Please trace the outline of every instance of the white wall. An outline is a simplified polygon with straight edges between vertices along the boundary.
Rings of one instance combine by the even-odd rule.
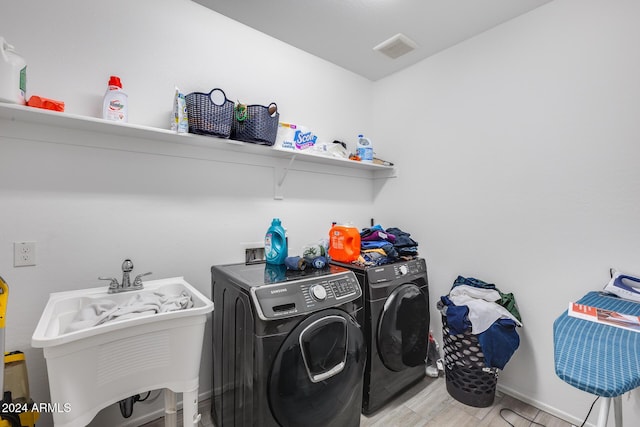
[[[0,120],[0,272],[11,288],[6,329],[6,349],[26,351],[32,396],[36,402],[50,402],[43,350],[30,348],[31,337],[50,292],[106,285],[96,277],[119,274],[122,260],[130,256],[137,272],[154,271],[150,279],[179,275],[210,296],[210,267],[215,264],[244,261],[241,243],[261,241],[272,217],[279,216],[287,228],[293,255],[305,244],[326,237],[331,221],[352,221],[360,227],[367,226],[373,206],[373,181],[358,174],[350,178],[331,168],[295,162],[283,188],[284,200],[274,200],[274,170],[268,160],[245,166],[243,157],[230,155],[185,145],[182,157],[66,145],[94,139],[102,146],[128,144],[138,152],[155,143],[132,138],[114,140],[115,136]],[[130,123],[167,128],[174,84],[187,92],[223,88],[230,99],[266,105],[274,100],[280,106],[281,120],[305,124],[326,140],[338,139],[353,143],[358,132],[370,131],[372,82],[254,31],[187,0],[135,1],[116,0],[86,4],[70,1],[34,1],[5,3],[0,19],[0,32],[28,62],[28,92],[66,102],[67,113],[99,118],[102,99],[110,73],[120,76],[129,95]],[[15,241],[37,241],[37,267],[13,268],[13,245]],[[211,392],[211,339],[206,336],[201,371],[200,392]],[[124,421],[115,405],[101,413],[92,425],[118,425]],[[135,404],[134,419],[162,407],[161,398],[153,404]],[[44,413],[38,426],[51,426],[52,416]]]
[[[563,383],[554,373],[552,323],[566,308],[568,302],[607,284],[609,267],[640,275],[640,198],[640,143],[640,53],[638,49],[640,5],[637,1],[557,0],[374,84],[375,147],[381,157],[400,159],[401,177],[387,185],[377,199],[376,212],[382,222],[395,219],[401,212],[408,229],[414,230],[430,269],[431,293],[435,298],[447,294],[456,275],[478,277],[516,295],[523,318],[520,348],[501,375],[498,385],[524,399],[575,422],[585,416],[594,397]],[[640,419],[640,397],[636,391],[622,400],[626,422]],[[431,323],[440,327],[441,321],[434,312]]]

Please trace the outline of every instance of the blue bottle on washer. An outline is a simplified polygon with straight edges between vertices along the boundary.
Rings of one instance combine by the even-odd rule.
[[[287,241],[285,231],[281,224],[280,218],[274,218],[265,236],[265,258],[267,263],[270,264],[281,265],[285,263],[285,259],[288,255]]]

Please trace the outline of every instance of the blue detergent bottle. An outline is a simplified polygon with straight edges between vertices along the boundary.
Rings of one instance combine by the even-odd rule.
[[[274,218],[265,236],[265,257],[268,264],[280,265],[284,264],[288,255],[288,251],[285,231],[281,224],[280,218]]]

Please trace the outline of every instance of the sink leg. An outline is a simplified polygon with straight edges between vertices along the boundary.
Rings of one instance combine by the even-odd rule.
[[[183,423],[184,427],[193,427],[197,426],[200,420],[201,416],[198,412],[198,388],[191,391],[183,392]]]
[[[176,393],[170,390],[165,388],[164,391],[165,413],[164,417],[165,421],[165,427],[177,427],[177,406]]]

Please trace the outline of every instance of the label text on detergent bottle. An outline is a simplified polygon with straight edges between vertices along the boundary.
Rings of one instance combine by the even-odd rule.
[[[276,255],[273,246],[273,237],[272,233],[267,233],[265,237],[265,244],[264,248],[265,252],[265,256],[268,258],[275,258]]]
[[[337,250],[341,250],[345,248],[344,244],[345,242],[345,236],[340,233],[339,231],[335,231],[334,234],[331,239],[331,246]]]
[[[27,69],[25,65],[20,71],[20,74],[19,89],[22,97],[24,97],[26,93],[27,78],[26,73]]]

